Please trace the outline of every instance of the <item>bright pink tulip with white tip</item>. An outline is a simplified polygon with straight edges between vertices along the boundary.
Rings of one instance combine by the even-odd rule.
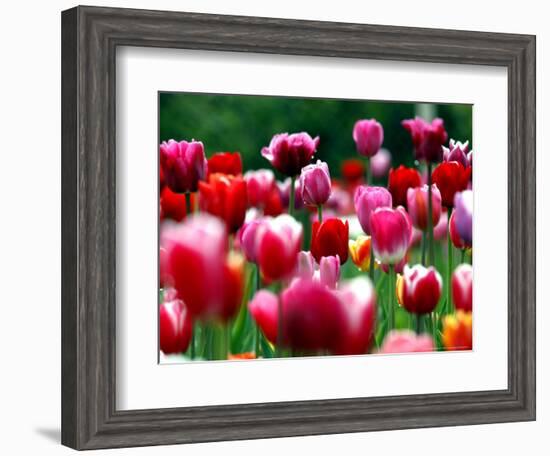
[[[423,231],[427,230],[428,224],[428,209],[429,205],[428,196],[428,185],[421,186],[423,187],[409,188],[407,191],[407,204],[408,212],[412,220],[413,225],[417,228]],[[432,185],[431,193],[432,205],[432,226],[437,226],[441,215],[442,208],[441,195],[436,185]]]
[[[276,169],[285,175],[291,177],[299,175],[302,168],[309,164],[319,144],[319,137],[313,138],[305,132],[291,134],[285,133],[278,134],[273,137],[268,147],[262,149],[261,153],[272,165]]]
[[[469,154],[469,142],[467,141],[464,143],[450,139],[449,144],[449,148],[443,146],[443,160],[447,162],[456,161],[463,165],[466,169],[470,165]]]
[[[462,310],[468,312],[472,311],[472,299],[473,292],[472,288],[473,284],[473,275],[472,266],[468,264],[460,264],[453,273],[451,281],[453,302],[456,310]]]
[[[371,215],[377,208],[384,207],[392,208],[392,197],[390,192],[384,187],[370,186],[359,186],[356,190],[354,196],[354,205],[361,226],[364,232],[369,235],[371,234]]]
[[[319,160],[314,164],[308,165],[302,168],[300,176],[300,184],[302,191],[302,198],[305,204],[311,206],[317,206],[325,204],[329,199],[331,192],[331,180],[329,170],[327,163]]]
[[[269,281],[279,280],[288,277],[295,269],[302,240],[302,225],[289,215],[284,214],[274,218],[266,217],[256,233],[256,243],[257,260],[262,276]]]
[[[435,350],[434,344],[432,338],[426,334],[418,335],[409,330],[394,330],[387,334],[381,347],[378,353],[389,354],[393,354],[417,352],[427,352]]]
[[[190,141],[192,142],[182,141],[178,142],[172,139],[164,142],[160,145],[160,165],[164,178],[164,182],[172,191],[177,193],[194,192],[197,190],[199,180],[204,180],[207,173],[207,163],[202,142]]]
[[[373,245],[373,250],[376,257],[382,264],[395,265],[401,261],[405,256],[408,250],[412,237],[412,225],[409,217],[405,210],[401,207],[395,209],[383,207],[375,210],[370,217],[371,236]]]
[[[359,154],[366,157],[372,157],[379,151],[383,142],[384,134],[382,125],[374,119],[369,120],[365,119],[356,122],[353,129],[353,138],[356,144],[356,147]]]
[[[412,267],[405,265],[402,278],[399,283],[402,288],[398,290],[400,301],[405,309],[410,313],[421,314],[431,313],[436,307],[442,292],[442,279],[440,275],[433,266],[427,268],[422,265],[418,264]]]
[[[247,184],[247,188],[248,202],[251,207],[263,208],[268,200],[275,186],[275,175],[271,170],[265,169],[260,169],[258,170],[251,170],[246,172],[243,177]]]
[[[167,291],[164,302],[160,305],[159,312],[159,339],[161,351],[165,354],[181,353],[186,351],[189,345],[191,339],[193,327],[193,323],[191,315],[182,300],[178,299],[171,293]]]

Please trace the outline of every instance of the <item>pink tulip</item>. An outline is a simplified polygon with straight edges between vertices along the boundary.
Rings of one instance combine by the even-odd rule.
[[[410,133],[415,150],[415,158],[418,160],[424,160],[430,162],[439,162],[443,157],[443,150],[442,145],[447,141],[447,133],[444,127],[443,120],[439,118],[435,119],[430,123],[419,117],[402,121],[403,127]]]
[[[382,148],[371,158],[370,163],[370,169],[371,173],[374,178],[381,178],[385,177],[388,173],[391,166],[391,162],[392,158],[390,152],[386,149]]]
[[[278,303],[279,298],[273,293],[267,290],[260,290],[255,294],[253,299],[249,302],[248,306],[251,316],[260,328],[267,339],[274,344],[277,342],[278,320]]]
[[[412,238],[412,225],[410,219],[405,210],[401,206],[397,209],[382,207],[375,210],[370,217],[370,224],[373,247],[374,254],[381,263],[386,264],[394,265],[400,262],[406,254]]]
[[[302,168],[309,164],[319,144],[319,137],[312,139],[310,135],[305,132],[291,134],[285,133],[278,134],[273,137],[268,147],[264,147],[261,152],[264,157],[271,163],[273,167],[285,175],[291,177],[299,175]]]
[[[275,178],[274,174],[271,170],[263,169],[253,170],[245,172],[243,177],[247,184],[248,201],[250,206],[259,208],[263,208],[268,200],[275,186]]]
[[[256,263],[257,259],[257,248],[256,237],[258,230],[262,223],[264,219],[260,218],[259,219],[255,219],[245,223],[237,233],[239,241],[240,247],[246,258],[249,262]]]
[[[437,240],[441,240],[446,239],[447,233],[448,220],[447,219],[447,211],[442,209],[439,221],[434,227],[434,239]]]
[[[466,169],[470,164],[468,156],[469,146],[469,142],[467,141],[464,143],[450,139],[449,144],[449,148],[443,146],[443,160],[447,162],[456,161],[463,165]]]
[[[197,190],[199,180],[203,180],[206,176],[207,172],[207,163],[202,142],[191,141],[191,142],[184,141],[178,142],[171,139],[167,142],[163,142],[160,146],[160,165],[164,178],[165,184],[173,191],[177,193],[194,192]]]
[[[324,162],[318,160],[316,164],[311,164],[303,167],[300,176],[300,185],[302,189],[302,198],[305,204],[311,206],[318,206],[326,203],[330,196],[331,192],[331,180],[328,165]]]
[[[328,287],[333,289],[336,288],[340,275],[340,260],[338,255],[334,256],[326,256],[321,258],[319,266],[319,281]]]
[[[276,183],[279,193],[281,201],[283,207],[288,208],[289,204],[290,194],[291,178],[286,178],[283,182],[277,181]],[[297,210],[303,208],[304,204],[302,193],[302,188],[300,184],[300,180],[296,178],[295,183],[295,198],[294,209]]]
[[[159,312],[159,339],[161,351],[165,354],[181,353],[186,351],[189,345],[191,339],[193,327],[193,322],[190,314],[182,300],[176,299],[172,293],[165,293],[165,301],[160,305]]]
[[[284,214],[274,218],[266,217],[258,230],[256,237],[256,243],[257,261],[262,275],[267,281],[279,280],[289,276],[295,269],[302,240],[302,225],[289,215]]]
[[[392,197],[390,192],[384,187],[368,186],[359,186],[356,190],[354,196],[354,205],[359,221],[364,232],[369,235],[371,234],[371,215],[377,208],[384,207],[392,208]]]
[[[366,157],[372,157],[378,152],[383,142],[384,134],[382,125],[374,119],[366,120],[360,120],[355,123],[353,130],[353,138],[356,144],[356,147],[359,154]]]
[[[424,185],[423,187],[409,188],[407,191],[407,207],[414,226],[419,229],[425,231],[428,225],[428,186]],[[441,201],[441,195],[436,185],[432,185],[431,197],[432,201],[432,226],[436,226],[438,224],[440,217],[442,208]]]
[[[412,267],[405,265],[403,273],[402,280],[398,281],[397,292],[399,300],[405,309],[410,313],[423,314],[432,312],[436,307],[441,295],[442,287],[442,280],[440,275],[433,266],[427,268],[419,264]]]
[[[394,330],[387,334],[381,347],[378,353],[388,354],[418,352],[425,352],[434,351],[435,349],[433,341],[431,337],[425,334],[417,335],[413,332],[409,330]]]
[[[315,271],[315,267],[316,263],[314,258],[310,251],[300,251],[298,255],[298,259],[295,273],[294,275],[299,278],[312,279],[314,275]]]
[[[449,233],[452,242],[454,246],[458,249],[464,249],[471,246],[466,245],[465,241],[461,237],[457,230],[456,223],[456,219],[455,212],[453,209],[449,223]]]
[[[454,204],[455,208],[454,213],[457,232],[468,246],[472,246],[472,228],[473,206],[473,194],[472,190],[464,190],[466,191],[456,193],[454,199]]]
[[[452,279],[451,281],[453,302],[456,309],[468,312],[472,312],[472,297],[473,275],[472,266],[468,264],[460,264],[455,270],[452,275]]]

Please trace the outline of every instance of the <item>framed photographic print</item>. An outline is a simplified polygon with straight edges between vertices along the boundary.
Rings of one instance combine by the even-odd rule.
[[[80,449],[151,445],[530,420],[535,418],[535,44],[533,36],[89,7],[79,7],[62,12],[62,383],[62,443]]]

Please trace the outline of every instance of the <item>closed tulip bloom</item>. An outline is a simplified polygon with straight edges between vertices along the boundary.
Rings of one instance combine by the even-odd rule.
[[[279,280],[289,276],[295,269],[302,240],[302,225],[289,215],[284,214],[274,218],[266,217],[259,230],[256,236],[256,241],[257,261],[262,275],[267,281]]]
[[[455,247],[459,249],[464,249],[471,246],[467,245],[460,235],[457,230],[456,223],[456,219],[455,212],[453,209],[449,223],[449,233],[452,242]]]
[[[455,270],[452,275],[451,283],[452,291],[452,296],[454,305],[457,310],[462,310],[468,312],[472,312],[473,289],[472,291],[473,279],[473,275],[472,266],[468,264],[460,264]]]
[[[428,224],[428,185],[423,185],[425,186],[414,188],[409,188],[407,192],[407,202],[408,212],[412,220],[413,225],[417,228],[423,231],[427,230]],[[441,203],[441,195],[436,185],[432,185],[431,197],[432,201],[432,226],[437,226],[440,218],[442,208]]]
[[[412,267],[405,265],[402,278],[397,285],[397,290],[398,300],[408,312],[418,314],[424,314],[433,312],[440,298],[442,289],[442,280],[440,275],[433,266],[427,268],[419,264]]]
[[[219,152],[212,155],[208,160],[208,173],[210,174],[219,173],[237,176],[242,174],[242,161],[241,154],[238,152],[230,153],[232,152]]]
[[[263,211],[264,215],[268,216],[275,217],[282,214],[284,209],[279,190],[275,185],[269,194],[267,198],[263,207]]]
[[[448,222],[447,215],[447,211],[442,208],[440,217],[438,222],[434,227],[434,239],[437,240],[441,240],[446,239],[447,233]]]
[[[240,247],[246,258],[249,262],[256,263],[257,259],[257,244],[256,237],[258,230],[262,223],[264,219],[256,219],[249,222],[246,222],[241,228],[238,233],[238,236]]]
[[[389,354],[393,354],[419,352],[427,352],[434,351],[435,347],[432,338],[426,334],[418,335],[412,331],[408,330],[394,330],[387,334],[381,347],[378,353]]]
[[[437,117],[430,123],[419,117],[402,121],[402,125],[410,134],[415,150],[415,158],[418,160],[424,160],[428,162],[437,162],[442,160],[443,156],[443,150],[442,146],[447,140],[448,135],[445,130],[443,120]]]
[[[338,255],[334,256],[325,256],[321,258],[319,265],[319,281],[323,284],[330,288],[335,289],[339,280],[340,276],[340,260]]]
[[[448,208],[452,207],[454,203],[454,197],[456,193],[467,189],[469,183],[471,172],[471,167],[466,168],[455,160],[451,162],[444,162],[438,165],[434,170],[432,174],[432,182],[436,184],[441,194],[442,204]]]
[[[247,171],[244,175],[244,179],[247,184],[248,201],[250,206],[260,208],[264,208],[268,202],[272,192],[275,187],[275,178],[274,174],[271,170],[263,169],[255,170]]]
[[[311,252],[307,251],[300,251],[298,255],[297,267],[296,268],[295,276],[300,278],[311,279],[313,278],[315,271],[315,260]]]
[[[371,237],[373,244],[373,250],[376,257],[381,263],[385,264],[394,265],[400,262],[405,256],[409,247],[412,236],[412,226],[409,218],[405,211],[401,208],[396,209],[386,208],[378,208],[373,213],[370,220],[371,230]]]
[[[370,236],[360,235],[362,236],[358,236],[356,240],[350,240],[348,244],[349,250],[350,255],[353,262],[358,268],[360,271],[365,272],[369,270],[370,260],[370,250],[371,240]]]
[[[361,186],[356,189],[354,196],[354,205],[359,221],[364,232],[369,235],[371,234],[370,218],[372,213],[378,208],[383,207],[392,207],[392,196],[390,192],[383,187],[369,186]]]
[[[382,148],[371,158],[370,163],[370,169],[371,173],[374,178],[382,178],[386,176],[391,166],[391,159],[392,161],[391,153],[386,149]]]
[[[302,168],[300,176],[300,184],[302,191],[302,198],[305,204],[311,206],[318,206],[326,203],[330,196],[331,192],[331,180],[328,165],[324,162],[318,160],[316,164],[311,164]]]
[[[278,317],[278,296],[270,291],[266,290],[260,290],[255,294],[253,298],[248,304],[248,308],[253,319],[260,328],[267,339],[269,341],[273,344],[277,343]]]
[[[168,301],[165,300],[160,306],[159,311],[159,339],[161,351],[165,354],[181,353],[186,351],[189,345],[192,336],[193,324],[192,318],[182,300],[174,298]]]
[[[164,178],[165,183],[173,191],[177,193],[193,192],[197,190],[199,181],[205,179],[207,172],[207,161],[204,154],[204,148],[202,142],[190,141],[192,142],[182,141],[178,142],[171,139],[170,141],[164,142],[160,145],[160,165]]]
[[[472,342],[472,313],[459,310],[455,314],[444,316],[443,321],[442,342],[447,350],[471,350],[473,345]]]
[[[335,218],[326,220],[321,223],[315,221],[312,226],[311,252],[315,259],[320,262],[322,257],[327,256],[333,256],[338,255],[341,265],[347,261],[348,255],[349,225],[347,221],[345,223],[338,219]]]
[[[449,148],[443,146],[443,160],[446,162],[456,161],[461,164],[466,168],[471,165],[470,164],[468,156],[469,148],[469,142],[467,141],[464,143],[450,139]]]
[[[183,220],[190,209],[187,208],[186,198],[184,194],[173,192],[169,187],[165,186],[162,190],[160,196],[160,220],[171,219],[179,222]]]
[[[278,134],[273,137],[268,147],[264,147],[261,152],[264,157],[271,163],[273,167],[285,175],[291,177],[299,175],[302,168],[309,164],[319,144],[319,137],[312,139],[310,135],[305,132],[291,134],[285,133]]]
[[[394,206],[400,206],[407,207],[407,193],[408,189],[418,187],[422,185],[422,181],[420,173],[415,168],[408,168],[402,165],[395,169],[390,169],[388,180],[388,189],[392,196],[392,201]]]
[[[366,120],[360,120],[355,123],[353,130],[353,138],[356,144],[356,147],[359,154],[366,157],[372,157],[378,152],[383,142],[384,134],[382,125],[374,119]]]
[[[471,246],[472,244],[472,228],[473,206],[473,192],[470,190],[466,190],[462,192],[456,193],[454,199],[455,209],[454,213],[457,232],[464,241],[466,245]]]
[[[201,210],[220,217],[225,223],[229,232],[234,233],[241,227],[244,221],[247,207],[247,189],[246,182],[241,178],[223,174],[210,174],[208,182],[200,182],[199,186],[200,194],[199,202]]]
[[[365,175],[365,167],[362,159],[345,159],[341,164],[341,174],[344,180],[348,185],[352,186],[357,185],[361,181],[362,181]]]

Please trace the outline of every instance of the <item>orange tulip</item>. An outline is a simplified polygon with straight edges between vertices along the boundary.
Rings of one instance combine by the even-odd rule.
[[[442,338],[444,346],[448,350],[472,350],[472,313],[459,310],[455,314],[444,317],[443,322],[443,333]]]

